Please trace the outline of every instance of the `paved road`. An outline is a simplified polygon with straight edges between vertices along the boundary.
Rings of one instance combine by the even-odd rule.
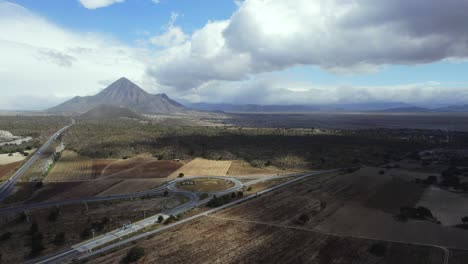
[[[219,178],[234,181],[235,187],[229,189],[231,192],[239,190],[246,186],[252,185],[262,181],[297,176],[293,180],[280,184],[257,193],[254,195],[248,196],[227,204],[176,222],[151,231],[145,232],[129,238],[123,239],[122,238],[137,232],[155,223],[160,216],[166,218],[172,215],[177,215],[186,212],[194,207],[203,205],[209,201],[211,197],[203,200],[199,200],[197,195],[193,192],[182,190],[175,188],[176,183],[187,179],[176,179],[156,189],[156,190],[161,191],[166,188],[170,190],[170,193],[176,193],[188,195],[193,195],[191,201],[185,204],[175,208],[147,218],[123,228],[118,229],[102,235],[51,255],[29,261],[25,263],[62,263],[78,257],[81,259],[89,256],[94,255],[153,234],[159,233],[172,227],[200,217],[208,215],[233,205],[238,204],[283,187],[306,178],[320,174],[334,171],[325,171],[300,174],[276,176],[268,176],[260,178],[254,181],[243,184],[235,178],[217,177],[212,176],[208,177],[194,177],[197,178]],[[229,192],[223,191],[210,194],[210,196],[217,195],[222,195]],[[91,252],[93,248],[103,247],[101,249]]]
[[[74,120],[72,120],[72,124],[62,128],[55,133],[48,139],[46,143],[27,160],[27,162],[22,165],[7,181],[3,182],[0,186],[0,202],[4,200],[11,192],[17,182],[21,177],[41,155],[50,145],[53,141],[57,139],[57,137],[74,124]]]

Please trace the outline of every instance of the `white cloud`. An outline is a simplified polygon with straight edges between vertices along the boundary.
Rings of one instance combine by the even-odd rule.
[[[403,84],[399,85],[377,86],[349,86],[345,85],[327,86],[322,86],[281,78],[268,74],[268,75],[246,81],[226,82],[228,81],[210,81],[193,90],[181,94],[180,96],[187,100],[197,102],[225,103],[242,104],[310,104],[314,105],[329,104],[352,103],[395,102],[428,106],[432,105],[465,103],[468,99],[468,90],[464,88],[445,87],[435,82]]]
[[[297,65],[315,65],[334,73],[366,73],[378,71],[380,66],[396,64],[405,65],[422,64],[451,59],[468,59],[468,27],[464,26],[468,9],[468,0],[450,1],[429,0],[425,1],[389,0],[380,1],[377,6],[373,0],[357,0],[353,1],[337,0],[246,0],[238,3],[239,7],[229,20],[221,21],[211,21],[192,35],[189,41],[162,52],[150,72],[160,83],[182,89],[189,89],[213,80],[241,80],[252,74],[282,70]]]
[[[0,108],[17,108],[25,106],[19,99],[19,95],[29,95],[29,98],[42,98],[46,97],[57,98],[92,94],[104,87],[99,81],[110,79],[114,80],[123,76],[129,77],[137,82],[143,82],[145,73],[147,56],[146,51],[125,46],[112,39],[91,33],[81,33],[68,31],[54,25],[42,18],[15,4],[0,1],[0,48],[2,55],[0,62],[0,79],[2,83],[0,90]],[[38,100],[35,105],[32,105],[28,108],[35,108],[39,105],[44,107],[44,100]],[[33,99],[27,102],[34,103]],[[56,102],[55,99],[48,102]],[[14,107],[15,103],[19,107]]]
[[[174,25],[180,15],[176,12],[172,12],[171,15],[170,20],[167,31],[161,35],[155,36],[149,39],[149,43],[162,47],[170,47],[174,46],[179,45],[186,41],[188,37],[183,31],[180,27]]]
[[[125,1],[126,0],[79,0],[80,3],[86,8],[91,9],[95,9],[109,6],[116,3],[121,3]]]

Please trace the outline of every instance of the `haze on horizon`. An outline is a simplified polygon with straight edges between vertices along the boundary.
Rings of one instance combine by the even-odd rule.
[[[64,1],[40,0],[0,1],[0,48],[2,56],[0,63],[0,110],[36,110],[51,107],[77,95],[83,96],[95,94],[123,75],[151,93],[167,93],[172,98],[186,102],[253,104],[311,104],[397,102],[421,106],[465,104],[468,98],[468,0],[381,0],[377,6],[370,0],[347,1],[343,0],[247,0],[243,1],[217,0],[190,1],[186,0],[70,0]]]

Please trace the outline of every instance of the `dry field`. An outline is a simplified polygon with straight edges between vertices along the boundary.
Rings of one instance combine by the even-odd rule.
[[[359,264],[439,264],[443,262],[443,251],[437,248],[391,243],[383,243],[386,250],[384,256],[380,257],[369,253],[369,249],[376,241],[361,239],[341,238],[329,236],[310,231],[301,230],[293,228],[246,222],[225,220],[214,217],[206,217],[176,227],[165,233],[139,243],[145,249],[146,255],[137,263],[302,263],[323,264],[327,263],[342,264],[354,263]],[[127,247],[90,261],[89,263],[104,264],[119,263],[132,245],[128,245]]]
[[[121,180],[105,180],[101,181],[72,182],[61,183],[54,183],[56,182],[49,183],[45,183],[43,187],[34,193],[34,195],[27,202],[36,202],[50,200],[57,200],[70,199],[84,197],[90,197],[95,196],[116,185],[122,182]]]
[[[9,176],[13,173],[15,169],[19,168],[22,163],[21,161],[17,161],[19,162],[15,162],[4,165],[0,165],[0,181],[6,180],[8,176]]]
[[[286,173],[290,172],[292,171],[288,171],[282,170],[272,166],[260,168],[256,167],[254,167],[248,163],[244,161],[240,160],[234,160],[231,165],[227,174],[233,176],[254,175],[268,175]]]
[[[77,153],[70,151],[64,151],[60,159],[53,167],[49,174],[45,179],[45,181],[50,182],[57,182],[80,181],[84,181],[93,179],[93,175],[92,168],[93,162],[91,159],[79,156]]]
[[[186,202],[186,197],[160,197],[148,199],[104,202],[94,203],[88,203],[88,212],[84,205],[70,205],[60,207],[60,213],[56,221],[48,221],[49,214],[56,208],[45,209],[30,211],[30,219],[38,223],[39,231],[44,236],[43,243],[46,249],[41,254],[51,254],[64,247],[79,243],[84,240],[81,236],[84,229],[91,226],[92,222],[101,222],[106,216],[109,220],[101,231],[95,230],[97,235],[120,227],[124,224],[142,219],[144,215],[142,211],[146,211],[146,215],[153,215],[160,212],[164,208],[173,208]],[[9,240],[1,242],[0,251],[2,255],[1,263],[21,263],[30,252],[30,245],[31,237],[28,232],[32,223],[21,222],[17,223],[18,214],[13,215],[4,215],[0,216],[0,226],[1,234],[7,231],[11,232],[12,236]],[[55,235],[61,232],[65,232],[65,244],[61,246],[57,246],[53,244]]]
[[[196,158],[183,166],[169,177],[174,178],[178,177],[179,173],[183,173],[186,176],[226,176],[231,165],[232,161],[224,161],[208,160],[200,158]]]
[[[5,165],[16,162],[21,161],[23,161],[26,157],[20,153],[13,153],[12,157],[11,155],[10,157],[9,154],[0,154],[0,165]]]
[[[194,179],[189,181],[194,181],[193,185],[184,184],[184,182],[178,182],[177,185],[178,188],[181,189],[198,192],[215,192],[225,190],[234,187],[234,183],[230,181],[218,179]]]
[[[351,174],[320,176],[314,177],[308,180],[277,191],[236,207],[223,211],[219,216],[232,219],[264,222],[282,225],[294,225],[302,214],[308,215],[311,220],[304,225],[306,229],[347,236],[354,236],[408,243],[414,243],[438,245],[450,248],[468,249],[468,230],[464,230],[445,226],[425,221],[416,221],[400,222],[395,219],[395,214],[401,206],[416,206],[424,192],[417,186],[410,182],[404,182],[405,178],[399,179],[390,172],[380,175],[376,168],[366,168]],[[400,176],[404,174],[397,171]]]
[[[124,160],[120,161],[116,161],[110,164],[103,169],[101,175],[100,179],[139,179],[162,178],[166,178],[178,169],[184,165],[180,162],[174,161],[162,161],[152,158],[136,158],[134,159]]]
[[[161,179],[137,179],[135,180],[124,180],[97,194],[97,196],[106,196],[119,194],[123,194],[132,193],[150,190],[159,186],[165,181]]]

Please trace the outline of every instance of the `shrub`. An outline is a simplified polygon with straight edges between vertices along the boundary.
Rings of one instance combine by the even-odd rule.
[[[184,177],[184,173],[179,173],[178,177],[180,178]]]
[[[60,246],[65,244],[65,233],[63,232],[59,232],[61,233],[56,234],[53,242],[56,246]]]
[[[42,233],[38,232],[37,232],[32,235],[31,242],[31,255],[34,256],[38,254],[45,249],[45,248],[43,244],[43,237]]]
[[[34,221],[31,225],[29,233],[31,235],[33,235],[39,231],[39,227],[37,223],[37,222]]]
[[[12,235],[12,233],[10,232],[7,232],[3,233],[0,237],[0,241],[5,241],[10,239]]]
[[[303,214],[298,218],[297,222],[298,224],[303,225],[307,223],[310,219],[310,218],[307,214]]]
[[[128,252],[123,261],[125,263],[132,263],[137,261],[142,258],[145,254],[145,252],[144,248],[140,247],[132,247]]]
[[[387,249],[385,244],[383,243],[374,243],[369,249],[368,251],[373,255],[379,257],[383,257],[385,254]]]
[[[164,221],[164,217],[161,215],[160,215],[157,220],[160,224],[161,223]]]

